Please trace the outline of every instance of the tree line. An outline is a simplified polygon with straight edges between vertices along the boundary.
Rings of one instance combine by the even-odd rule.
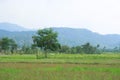
[[[53,31],[51,28],[46,28],[48,29],[42,29],[37,31],[36,35],[32,36],[33,42],[34,43],[30,46],[23,45],[22,47],[18,48],[18,46],[15,41],[16,40],[10,39],[7,37],[3,37],[5,38],[0,39],[0,53],[4,53],[6,54],[10,53],[11,54],[15,53],[24,54],[33,54],[38,52],[39,51],[43,52],[45,53],[45,57],[47,57],[47,53],[50,52],[64,53],[68,54],[66,53],[77,54],[83,53],[90,54],[97,54],[101,53],[101,52],[106,50],[105,48],[101,49],[99,48],[100,46],[99,44],[95,46],[91,45],[89,42],[79,46],[70,47],[66,45],[61,45],[58,40],[57,37],[58,37],[58,33]],[[118,48],[115,48],[114,51],[119,51]]]
[[[95,46],[92,46],[89,42],[87,43],[86,43],[80,46],[70,47],[66,45],[61,46],[61,49],[58,51],[61,53],[65,53],[78,54],[82,53],[91,54],[97,54],[101,53],[99,47],[99,45]]]

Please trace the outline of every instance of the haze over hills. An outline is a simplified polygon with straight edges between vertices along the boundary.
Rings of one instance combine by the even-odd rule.
[[[63,45],[67,45],[72,46],[81,45],[87,42],[89,42],[94,45],[100,44],[101,48],[102,47],[106,46],[108,48],[113,48],[117,46],[120,46],[120,35],[111,34],[107,35],[102,35],[91,31],[86,29],[82,29],[78,28],[80,29],[66,28],[55,28],[54,26],[53,30],[57,32],[58,32],[58,38],[59,42]],[[13,24],[8,25],[10,24],[8,24],[4,26],[3,25],[2,23],[2,28],[0,23],[0,38],[5,37],[13,38],[19,45],[20,46],[24,44],[28,45],[32,44],[32,36],[36,34],[36,31],[24,31],[27,29],[21,28],[23,27],[17,25],[17,26]]]
[[[13,24],[5,22],[4,23],[0,23],[0,30],[13,31],[27,31],[30,30],[23,27],[16,24]]]
[[[102,47],[107,46],[105,47],[112,48],[116,46],[119,46],[120,44],[120,35],[114,34],[102,35],[91,31],[86,29],[80,29],[66,28],[55,28],[53,29],[59,33],[59,37],[58,37],[61,43],[68,44],[71,46],[81,45],[87,42],[89,42],[94,45],[100,44],[101,46]]]

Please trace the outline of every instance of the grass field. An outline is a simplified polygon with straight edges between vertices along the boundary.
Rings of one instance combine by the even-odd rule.
[[[92,55],[84,54],[49,54],[47,59],[43,58],[44,55],[40,54],[39,57],[41,59],[36,59],[36,56],[34,55],[1,55],[0,58],[0,80],[120,80],[120,54],[90,54]]]

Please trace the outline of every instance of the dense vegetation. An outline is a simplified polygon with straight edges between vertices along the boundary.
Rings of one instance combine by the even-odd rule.
[[[8,51],[12,53],[13,53],[13,51],[17,49],[17,45],[13,39],[10,39],[6,37],[4,39],[3,37],[0,41],[0,52],[4,53],[8,53]]]

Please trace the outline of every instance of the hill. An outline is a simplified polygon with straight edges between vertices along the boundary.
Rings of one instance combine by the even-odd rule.
[[[54,31],[58,32],[59,36],[58,34],[58,39],[61,44],[63,45],[67,45],[72,46],[81,45],[87,42],[89,42],[93,44],[94,45],[100,44],[101,47],[107,46],[105,47],[109,48],[113,48],[117,46],[120,46],[120,35],[112,34],[106,35],[102,35],[91,31],[86,29],[82,29],[78,28],[80,29],[66,28],[53,28]],[[28,45],[32,44],[32,36],[36,34],[36,31],[15,31],[15,29],[11,32],[10,28],[9,31],[4,30],[6,29],[2,30],[0,27],[0,38],[5,37],[13,38],[19,45],[20,46],[24,44]]]
[[[102,48],[103,47],[105,46],[109,48],[114,48],[115,46],[119,46],[120,44],[120,35],[114,34],[102,35],[91,31],[86,29],[82,29],[78,28],[80,29],[66,28],[55,28],[53,29],[59,33],[59,37],[58,37],[60,42],[64,44],[72,46],[81,45],[87,42],[89,42],[93,44],[94,45],[100,44]]]
[[[0,30],[13,31],[27,31],[29,30],[16,24],[6,23],[0,23]]]

